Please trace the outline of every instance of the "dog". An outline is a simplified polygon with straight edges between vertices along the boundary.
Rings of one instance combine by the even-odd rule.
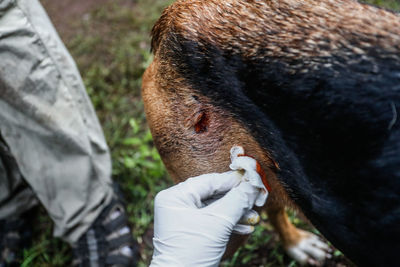
[[[285,213],[285,205],[300,210],[322,234],[350,259],[360,266],[394,266],[398,263],[397,254],[400,250],[400,125],[397,114],[400,106],[400,16],[392,12],[350,0],[261,1],[251,0],[178,0],[164,11],[152,30],[152,50],[155,58],[143,76],[142,93],[147,118],[156,146],[171,177],[177,182],[208,172],[222,172],[229,169],[229,148],[235,144],[244,146],[246,153],[257,159],[265,170],[271,189],[266,208],[270,220],[278,232],[284,247],[292,257],[304,264],[319,264],[328,254],[325,248],[314,241],[314,236],[293,226]]]

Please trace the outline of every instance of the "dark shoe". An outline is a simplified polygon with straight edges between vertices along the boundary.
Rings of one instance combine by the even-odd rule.
[[[23,253],[24,249],[30,246],[32,239],[32,224],[29,220],[29,213],[19,216],[19,217],[2,220],[0,220],[0,267],[9,267],[20,266],[22,261]]]
[[[100,267],[107,266],[119,267],[136,266],[137,264],[138,252],[137,244],[133,239],[131,231],[128,225],[128,221],[124,207],[124,206],[120,200],[114,199],[103,211],[86,233],[80,238],[77,244],[73,247],[74,257],[73,266],[85,267],[92,266]]]

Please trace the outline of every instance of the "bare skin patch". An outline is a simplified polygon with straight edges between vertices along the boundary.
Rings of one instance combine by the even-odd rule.
[[[202,133],[206,131],[209,126],[209,115],[208,115],[206,110],[202,109],[200,109],[192,114],[189,118],[186,119],[186,125],[188,129],[192,129],[197,133]]]

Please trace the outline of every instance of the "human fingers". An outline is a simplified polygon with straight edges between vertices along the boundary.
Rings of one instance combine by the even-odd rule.
[[[182,205],[200,208],[203,206],[203,200],[210,199],[214,197],[222,195],[236,186],[241,182],[242,175],[239,171],[229,171],[222,173],[213,173],[205,174],[187,179],[187,180],[158,193],[156,198],[157,202],[166,205],[169,203],[177,206]]]
[[[248,212],[253,206],[255,201],[260,193],[260,189],[255,187],[247,182],[242,182],[236,187],[229,191],[225,196],[208,206],[203,208],[203,212],[206,212],[225,219],[234,225],[236,225],[246,212]]]

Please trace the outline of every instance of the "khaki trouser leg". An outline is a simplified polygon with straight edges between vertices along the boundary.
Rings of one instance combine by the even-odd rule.
[[[17,216],[38,204],[38,201],[33,192],[27,185],[20,173],[18,166],[5,143],[0,138],[0,216],[6,218]]]
[[[55,224],[54,234],[71,243],[75,242],[88,228],[106,205],[110,202],[113,195],[111,183],[111,164],[109,152],[99,123],[74,62],[61,41],[43,9],[37,0],[0,0],[0,134],[17,166],[13,167],[12,173],[20,173],[17,179],[5,170],[11,166],[4,166],[4,159],[0,165],[0,219],[27,208],[26,202],[34,204],[32,193],[36,196],[47,210]],[[26,181],[30,187],[24,187],[22,179]],[[3,192],[7,195],[6,201],[3,196]]]

